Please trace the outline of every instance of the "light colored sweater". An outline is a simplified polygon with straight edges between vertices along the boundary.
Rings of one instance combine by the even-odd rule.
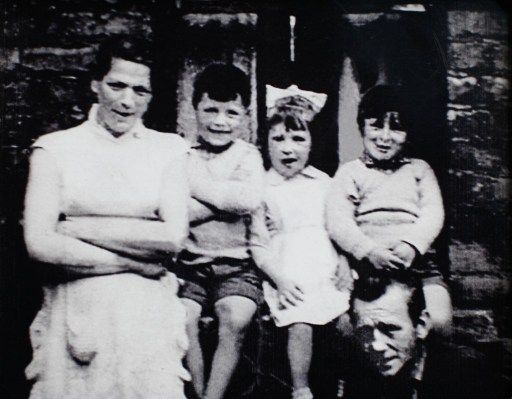
[[[250,252],[253,220],[261,212],[256,212],[261,206],[263,197],[264,177],[264,170],[261,155],[255,146],[242,140],[237,140],[226,150],[218,154],[212,153],[201,147],[192,148],[190,156],[188,170],[192,198],[207,207],[211,212],[211,216],[203,219],[194,221],[192,216],[189,237],[185,244],[187,255],[181,258],[184,263],[195,264],[210,262],[218,258],[247,259],[251,256]]]
[[[401,241],[411,244],[422,254],[426,252],[440,232],[444,221],[444,212],[442,199],[438,183],[433,171],[425,161],[418,159],[405,159],[397,169],[382,170],[364,163],[360,158],[340,166],[333,180],[326,207],[328,230],[332,239],[345,251],[351,254],[358,260],[365,258],[377,246],[391,247]]]

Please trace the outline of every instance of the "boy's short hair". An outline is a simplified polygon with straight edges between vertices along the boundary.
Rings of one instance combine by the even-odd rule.
[[[364,126],[364,120],[372,118],[382,119],[387,112],[398,112],[401,124],[405,131],[409,132],[412,110],[410,104],[414,99],[408,97],[404,88],[399,86],[383,85],[377,85],[367,91],[362,98],[358,108],[357,123],[362,134]]]
[[[92,80],[102,80],[105,75],[109,72],[112,65],[112,60],[116,58],[125,60],[146,65],[150,68],[152,67],[152,56],[151,45],[147,40],[143,40],[139,38],[111,38],[102,42],[97,53],[94,64],[91,70]]]
[[[195,79],[193,91],[192,102],[195,110],[205,92],[213,100],[222,102],[226,102],[234,100],[240,95],[243,106],[248,107],[250,103],[250,84],[248,76],[240,69],[230,64],[215,63],[208,66]]]

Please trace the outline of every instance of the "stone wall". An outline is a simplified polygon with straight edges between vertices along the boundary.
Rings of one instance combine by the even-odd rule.
[[[510,287],[510,203],[509,199],[510,175],[510,149],[509,114],[510,72],[508,35],[509,21],[506,13],[499,9],[477,9],[457,10],[448,10],[447,17],[448,38],[447,43],[448,93],[449,99],[447,115],[450,141],[449,182],[449,249],[454,303],[456,307],[455,316],[455,340],[467,353],[484,361],[501,345],[506,349],[504,356],[492,357],[494,362],[502,362],[510,374]]]
[[[465,357],[486,364],[509,377],[511,373],[512,330],[510,325],[509,286],[511,274],[509,244],[510,240],[509,193],[510,176],[509,93],[509,65],[508,18],[503,10],[473,10],[449,9],[446,15],[447,29],[446,56],[448,99],[447,115],[450,150],[447,202],[449,249],[454,303],[456,307],[454,343]],[[154,34],[154,7],[158,0],[133,1],[113,0],[56,0],[48,1],[27,0],[7,2],[2,8],[5,18],[3,25],[4,37],[0,57],[0,66],[3,70],[0,120],[2,180],[8,203],[0,215],[2,262],[0,279],[3,305],[8,307],[2,314],[9,316],[6,339],[11,349],[6,358],[10,361],[9,375],[13,384],[23,384],[22,369],[30,357],[25,334],[38,304],[38,286],[27,281],[32,272],[25,264],[20,241],[19,219],[26,162],[26,151],[32,140],[44,133],[73,126],[84,119],[92,99],[89,88],[90,79],[87,71],[98,43],[107,36],[137,34],[150,40]],[[250,54],[247,70],[254,69],[254,55]]]

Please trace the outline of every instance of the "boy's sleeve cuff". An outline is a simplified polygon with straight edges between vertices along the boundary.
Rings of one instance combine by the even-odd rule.
[[[408,238],[410,239],[402,239],[401,241],[413,247],[416,251],[418,253],[423,256],[427,251],[429,247],[430,246],[420,242],[416,240],[412,239]]]
[[[378,246],[371,240],[365,240],[355,245],[350,252],[356,259],[360,261],[369,255],[370,252],[374,250]]]

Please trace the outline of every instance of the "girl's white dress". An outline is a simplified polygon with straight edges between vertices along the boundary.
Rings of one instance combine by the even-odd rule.
[[[326,196],[331,180],[328,175],[309,165],[298,174],[290,179],[286,179],[271,168],[267,173],[265,197],[267,217],[271,219],[277,231],[271,233],[270,247],[271,257],[282,275],[289,277],[304,289],[304,300],[298,305],[285,308],[280,304],[277,291],[269,282],[264,283],[264,296],[277,326],[284,326],[299,322],[322,325],[327,323],[348,310],[350,293],[349,289],[338,290],[336,284],[339,264],[342,271],[343,278],[350,279],[348,264],[344,257],[337,254],[325,228],[324,209]],[[346,280],[347,287],[351,284]]]

